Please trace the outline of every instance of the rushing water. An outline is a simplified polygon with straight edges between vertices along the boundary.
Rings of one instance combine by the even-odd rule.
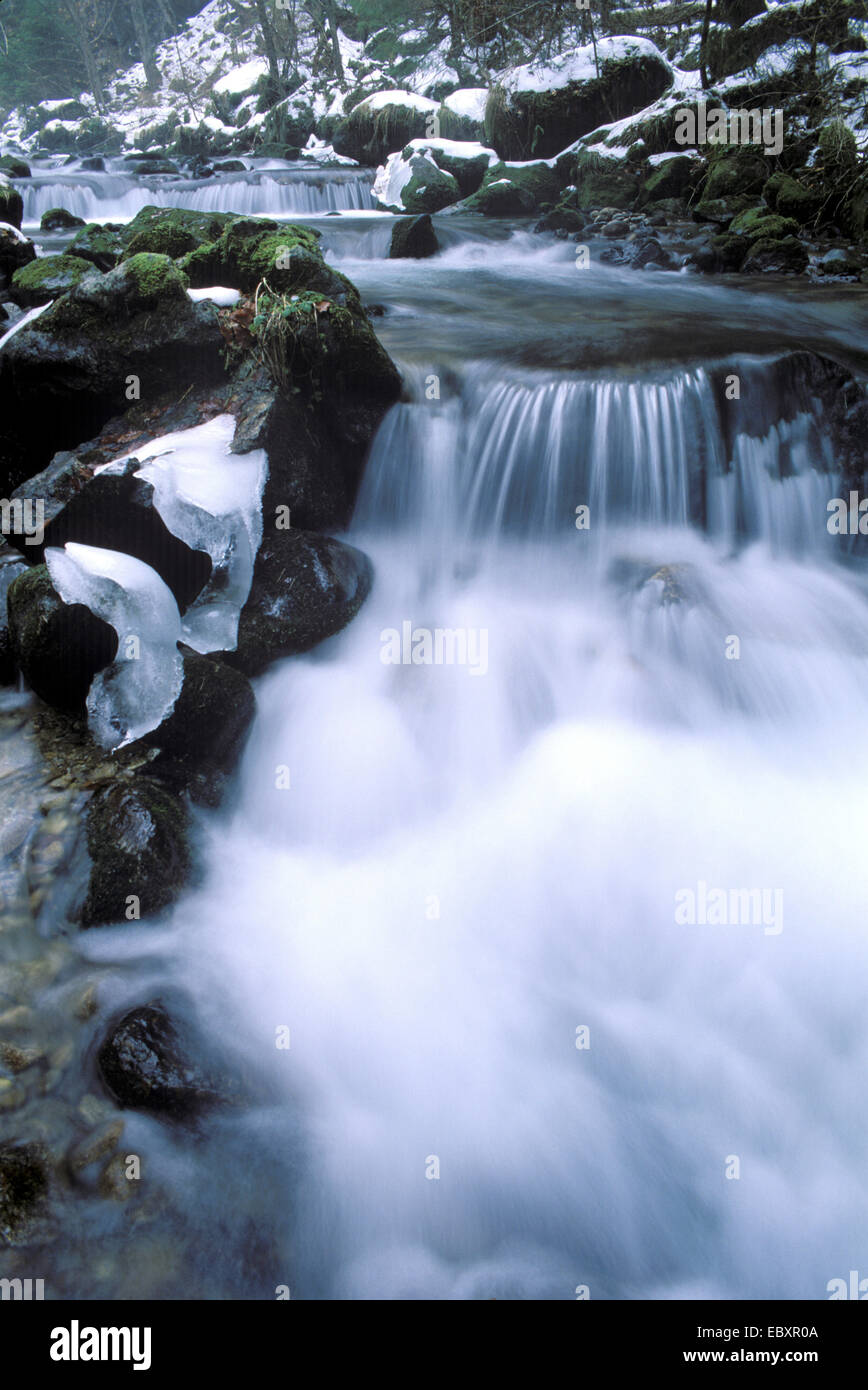
[[[167,928],[90,932],[81,949],[112,970],[100,1000],[103,1017],[123,1002],[182,989],[210,1036],[261,1074],[269,1099],[240,1120],[217,1120],[195,1145],[140,1117],[130,1127],[168,1194],[162,1265],[150,1247],[125,1266],[122,1295],[271,1297],[277,1284],[307,1298],[572,1298],[581,1284],[596,1298],[825,1298],[827,1282],[864,1263],[868,1190],[864,1160],[868,1026],[865,1012],[868,795],[860,733],[868,715],[868,611],[862,571],[826,532],[826,501],[838,493],[836,466],[820,411],[773,363],[804,344],[861,358],[854,301],[654,274],[574,269],[567,250],[504,228],[458,234],[434,262],[389,264],[371,235],[360,258],[340,226],[328,244],[369,300],[388,306],[377,328],[405,370],[406,400],[389,413],[374,444],[350,538],[374,558],[376,589],[352,627],[308,658],[283,662],[257,683],[259,713],[230,805],[202,822],[204,881],[179,904]],[[703,884],[728,891],[767,890],[768,914],[732,925],[678,922],[675,895]],[[383,662],[384,652],[405,626],[464,634],[466,663]],[[83,1229],[68,1240],[69,1269],[89,1267],[92,1236]],[[735,372],[742,400],[728,402],[719,383]],[[105,1242],[123,1228],[97,1216]],[[274,1047],[280,1027],[290,1027],[290,1050]],[[275,786],[280,766],[291,768],[290,789]]]

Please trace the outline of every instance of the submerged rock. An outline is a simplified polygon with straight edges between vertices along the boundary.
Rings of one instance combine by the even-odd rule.
[[[39,1144],[7,1142],[0,1145],[0,1245],[15,1247],[36,1243],[46,1234],[45,1221],[50,1185],[47,1156]]]
[[[225,659],[250,675],[260,674],[272,661],[309,650],[320,642],[342,630],[353,619],[370,591],[374,571],[366,554],[333,538],[294,530],[284,531],[271,530],[264,538],[257,558],[251,592],[240,619],[237,651],[226,654]]]
[[[189,880],[192,861],[189,840],[189,818],[183,801],[174,790],[149,776],[138,775],[126,784],[114,783],[95,792],[86,813],[86,836],[91,865],[85,899],[78,916],[81,926],[87,928],[155,916],[172,903]]]
[[[212,1108],[239,1099],[239,1085],[228,1077],[211,1073],[196,1059],[202,1044],[191,1028],[175,1023],[160,1000],[133,1008],[113,1024],[98,1052],[98,1067],[106,1088],[122,1107],[149,1111],[176,1120],[191,1120]]]
[[[425,214],[414,218],[403,218],[396,222],[392,232],[389,253],[390,259],[407,258],[421,259],[436,255],[439,250],[439,243],[429,215]]]

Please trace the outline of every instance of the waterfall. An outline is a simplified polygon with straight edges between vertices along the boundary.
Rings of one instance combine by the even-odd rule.
[[[310,657],[281,664],[258,683],[258,715],[231,812],[211,826],[204,882],[175,912],[175,975],[195,989],[199,1014],[268,1076],[284,1105],[262,1111],[256,1132],[292,1166],[291,1231],[280,1251],[295,1298],[570,1298],[585,1284],[594,1298],[823,1298],[828,1279],[857,1265],[865,1063],[865,781],[845,731],[868,717],[866,601],[856,577],[826,554],[825,505],[835,477],[819,409],[781,362],[747,359],[659,373],[564,377],[475,362],[456,368],[405,368],[409,399],[391,410],[375,442],[351,537],[373,556],[377,578],[372,596],[348,631]],[[776,906],[723,924],[677,917],[676,903],[718,884],[732,897]],[[433,660],[418,634],[462,634],[481,661]],[[275,1053],[275,1028],[290,1028],[291,1051]],[[574,508],[590,505],[590,530],[575,529]],[[725,380],[741,377],[741,402],[726,400]],[[275,784],[276,764],[291,768],[291,789]],[[403,632],[413,638],[396,660],[386,655]],[[726,1180],[734,1156],[742,1178]]]
[[[168,181],[164,178],[135,178],[118,174],[74,174],[65,179],[54,173],[36,179],[15,181],[24,198],[24,224],[37,226],[44,211],[59,206],[89,222],[126,222],[146,205],[264,216],[312,215],[335,211],[367,210],[372,207],[370,192],[372,176],[367,172],[305,169],[272,174],[260,171],[215,177],[204,182],[186,180]]]
[[[409,401],[393,410],[378,437],[356,515],[361,526],[392,524],[438,529],[457,538],[503,534],[556,538],[574,526],[577,506],[588,506],[591,532],[621,523],[683,526],[692,522],[729,546],[759,539],[796,554],[825,547],[825,502],[836,493],[836,467],[818,403],[805,392],[775,395],[777,363],[753,360],[653,375],[600,379],[513,372],[495,364],[477,363],[461,374],[417,367],[407,375]],[[732,373],[748,401],[726,400],[724,382]]]

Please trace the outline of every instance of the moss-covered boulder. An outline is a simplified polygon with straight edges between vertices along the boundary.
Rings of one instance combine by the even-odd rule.
[[[0,157],[0,171],[11,178],[27,178],[31,177],[31,170],[29,164],[24,160],[16,156],[7,154]]]
[[[817,214],[822,203],[822,194],[817,190],[809,188],[786,172],[779,170],[772,175],[762,189],[763,197],[771,209],[783,217],[794,219],[797,223],[804,225],[812,221]]]
[[[763,239],[778,239],[798,235],[799,225],[795,219],[784,217],[763,208],[752,208],[741,213],[733,219],[728,229],[731,234],[745,237],[751,243]]]
[[[15,272],[12,278],[11,297],[20,307],[27,308],[46,303],[71,290],[86,276],[98,274],[91,262],[76,256],[64,254],[44,257],[32,261]]]
[[[478,192],[465,201],[464,206],[467,210],[480,212],[488,216],[510,216],[525,215],[538,211],[544,203],[555,203],[560,192],[561,180],[556,170],[543,161],[526,163],[498,163],[489,169]]]
[[[44,231],[63,230],[85,226],[85,220],[70,213],[66,209],[58,207],[47,210],[40,219],[40,228]]]
[[[806,270],[808,263],[808,254],[802,242],[795,236],[788,236],[781,238],[761,238],[752,243],[741,268],[744,272],[788,275],[799,274]]]
[[[83,928],[138,920],[129,913],[133,910],[142,918],[155,916],[172,903],[188,882],[192,861],[189,839],[189,816],[184,803],[173,790],[152,777],[137,775],[129,783],[113,783],[98,790],[90,801],[86,817],[86,837],[91,866],[85,899],[78,917]]]
[[[759,194],[768,180],[770,171],[768,163],[759,149],[745,146],[713,147],[709,159],[708,171],[702,190],[702,201],[707,201],[743,194]]]
[[[436,128],[433,123],[439,112],[439,103],[399,89],[391,90],[365,98],[354,106],[332,137],[333,146],[338,153],[353,158],[366,165],[377,166],[384,163],[390,153],[404,148],[411,140],[431,135]]]
[[[685,155],[676,155],[657,163],[642,182],[639,200],[641,204],[651,203],[670,198],[681,199],[688,197],[698,183],[702,166],[696,159]]]
[[[408,162],[409,178],[401,191],[402,209],[414,214],[433,213],[458,201],[460,197],[460,187],[454,176],[440,168],[433,160],[421,154],[413,154]]]
[[[167,237],[183,233],[192,238],[197,246],[210,243],[218,239],[227,226],[238,219],[236,214],[194,210],[181,208],[164,208],[153,205],[145,205],[123,230],[126,246],[142,234]]]
[[[620,210],[631,208],[637,200],[640,188],[640,176],[622,160],[606,159],[591,155],[581,154],[578,159],[575,174],[578,207],[585,210],[611,207]]]
[[[97,617],[85,605],[64,603],[55,589],[45,565],[38,565],[15,579],[8,591],[9,640],[15,665],[32,689],[47,703],[58,709],[82,711],[94,676],[115,658],[118,642],[114,629]]]
[[[553,157],[584,135],[604,125],[638,112],[659,98],[672,83],[672,71],[661,53],[648,39],[618,37],[598,39],[596,45],[570,50],[546,64],[537,63],[513,69],[491,89],[485,113],[485,139],[504,159],[517,160]]]
[[[181,396],[193,387],[225,380],[224,341],[214,305],[191,303],[185,278],[170,258],[143,252],[103,275],[89,274],[10,339],[0,357],[0,457],[14,483],[47,466],[57,452],[96,437],[107,421],[128,409],[133,389],[153,400],[169,389]]]
[[[691,209],[695,221],[710,223],[722,228],[728,227],[737,215],[758,205],[755,195],[743,194],[711,199],[701,198]]]
[[[67,254],[89,261],[100,270],[105,271],[113,269],[119,261],[124,248],[125,229],[117,224],[86,224],[73,238],[66,249]]]
[[[389,251],[389,259],[411,258],[418,259],[431,257],[439,252],[439,243],[429,214],[414,217],[402,218],[395,222],[392,233]]]
[[[488,170],[499,161],[495,151],[474,144],[441,138],[437,139],[420,139],[410,142],[401,153],[403,161],[408,161],[415,155],[423,155],[435,163],[440,170],[454,178],[462,198],[468,197],[478,190]]]
[[[8,224],[20,230],[23,216],[23,200],[20,192],[9,181],[5,176],[0,176],[0,222]]]
[[[586,223],[586,217],[576,208],[576,190],[572,189],[553,207],[545,212],[534,228],[539,232],[550,232],[563,237],[575,235],[582,231]]]

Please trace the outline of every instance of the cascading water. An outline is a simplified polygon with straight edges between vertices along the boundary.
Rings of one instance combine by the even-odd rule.
[[[252,171],[246,174],[225,175],[202,182],[112,174],[81,174],[59,177],[56,171],[34,179],[16,181],[24,200],[23,223],[29,226],[38,225],[44,212],[59,206],[89,222],[125,222],[147,205],[264,216],[313,215],[336,211],[368,210],[373,206],[370,194],[372,175],[365,171],[327,172],[313,168],[290,169],[280,172]]]
[[[200,1017],[266,1075],[278,1098],[228,1151],[259,1153],[240,1200],[258,1210],[263,1153],[282,1175],[271,1215],[276,1249],[257,1259],[262,1284],[289,1282],[293,1298],[571,1298],[585,1285],[593,1298],[823,1297],[827,1281],[857,1264],[867,1199],[861,1148],[868,1036],[863,1013],[866,781],[850,735],[868,715],[866,608],[858,577],[829,554],[825,504],[838,485],[817,402],[781,384],[773,362],[750,360],[612,378],[526,372],[481,360],[455,365],[431,400],[432,369],[405,363],[409,399],[388,415],[372,451],[352,536],[376,561],[376,590],[350,629],[311,658],[284,663],[258,685],[259,715],[230,815],[208,826],[207,876],[145,958],[145,970],[191,984]],[[746,921],[678,920],[679,897],[709,889],[759,895],[762,910]],[[728,418],[720,383],[735,370],[751,408]],[[143,951],[114,936],[87,946],[109,960]],[[175,1179],[213,1222],[213,1207],[188,1169]],[[265,1297],[226,1269],[218,1288]],[[291,1050],[275,1051],[275,1029],[290,1028]],[[575,527],[578,505],[590,506],[590,529]]]

